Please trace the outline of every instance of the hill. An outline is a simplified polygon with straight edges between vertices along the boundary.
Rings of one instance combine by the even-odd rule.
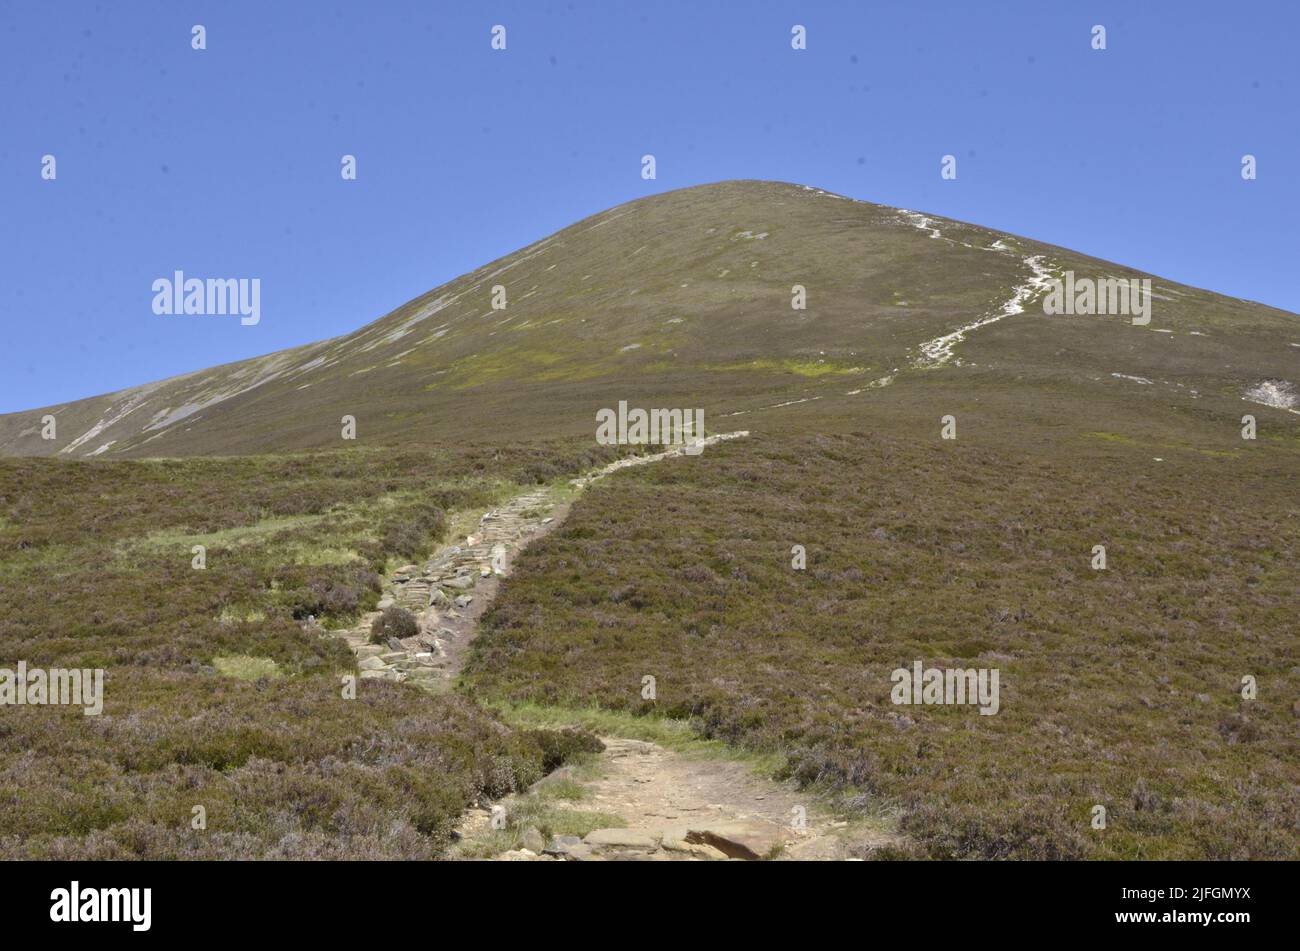
[[[1291,313],[1152,278],[1151,322],[1143,327],[1116,316],[1045,316],[1040,303],[1046,281],[1069,272],[1097,279],[1151,276],[986,228],[854,200],[802,186],[744,180],[696,187],[645,198],[602,212],[431,291],[347,336],[65,404],[0,417],[0,453],[13,455],[150,456],[252,453],[338,446],[343,414],[357,418],[358,438],[371,445],[476,438],[489,426],[498,437],[590,433],[596,410],[628,398],[634,405],[704,406],[708,418],[814,396],[837,402],[897,385],[1031,383],[1086,401],[1109,391],[1195,417],[1211,404],[1229,412],[1249,393],[1284,408],[1296,406],[1295,381],[1300,380],[1300,327]],[[58,439],[41,439],[41,417],[55,415]],[[793,286],[805,288],[806,309],[792,309]],[[496,286],[503,288],[505,308],[492,309]]]

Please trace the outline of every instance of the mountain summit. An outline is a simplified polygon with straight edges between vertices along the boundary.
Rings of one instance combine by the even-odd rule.
[[[366,442],[434,442],[471,438],[488,427],[497,435],[591,431],[595,412],[622,399],[674,406],[703,406],[709,419],[795,400],[868,400],[888,387],[1020,380],[1086,397],[1093,388],[1144,388],[1179,406],[1245,400],[1296,413],[1300,360],[1300,327],[1294,314],[1174,283],[1066,250],[957,221],[845,198],[809,186],[736,180],[659,194],[601,212],[446,284],[345,336],[61,405],[0,416],[0,453],[12,455],[155,456],[265,452],[338,445],[341,417],[351,415]],[[1125,314],[1045,313],[1043,302],[1058,281],[1071,290],[1088,282],[1148,280],[1149,323],[1137,325]],[[57,420],[57,439],[42,439],[42,416]]]

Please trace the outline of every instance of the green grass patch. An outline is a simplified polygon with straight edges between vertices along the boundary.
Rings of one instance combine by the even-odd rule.
[[[722,741],[702,738],[697,725],[686,719],[673,719],[651,713],[635,714],[627,711],[590,706],[582,707],[561,706],[488,698],[481,701],[504,721],[517,727],[555,730],[573,727],[584,729],[598,736],[613,736],[651,742],[678,753],[746,762],[758,773],[774,776],[786,767],[786,757],[780,753],[760,752],[730,745]]]
[[[704,369],[719,371],[732,371],[755,370],[789,373],[808,378],[814,378],[837,375],[853,375],[865,372],[865,368],[859,365],[849,365],[821,360],[800,360],[794,359],[780,360],[758,359],[743,362],[706,365]]]
[[[213,657],[212,664],[221,675],[243,680],[258,680],[264,678],[276,678],[283,675],[279,667],[272,658],[241,655]]]

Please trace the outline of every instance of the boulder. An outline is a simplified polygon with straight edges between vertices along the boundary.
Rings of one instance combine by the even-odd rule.
[[[540,831],[534,827],[530,827],[525,831],[521,837],[520,842],[521,847],[536,854],[541,853],[545,850],[546,844],[544,839]]]
[[[551,842],[543,851],[547,854],[563,856],[576,848],[585,848],[580,837],[573,835],[554,836]]]
[[[360,659],[357,666],[363,671],[372,670],[383,670],[387,665],[383,660],[376,656],[371,656]]]

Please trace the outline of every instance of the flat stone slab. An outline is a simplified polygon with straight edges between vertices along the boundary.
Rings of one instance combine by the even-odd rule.
[[[626,829],[611,828],[595,830],[587,834],[583,840],[585,844],[595,847],[606,847],[651,850],[657,849],[659,844],[657,838],[649,833]]]
[[[776,847],[784,844],[786,837],[781,827],[765,822],[748,820],[714,824],[689,829],[684,837],[685,843],[708,845],[720,851],[729,857],[753,860],[767,857]]]
[[[661,846],[666,851],[683,853],[702,858],[717,860],[724,860],[730,856],[709,844],[688,842],[685,837],[686,832],[679,834],[667,833],[662,837]]]

